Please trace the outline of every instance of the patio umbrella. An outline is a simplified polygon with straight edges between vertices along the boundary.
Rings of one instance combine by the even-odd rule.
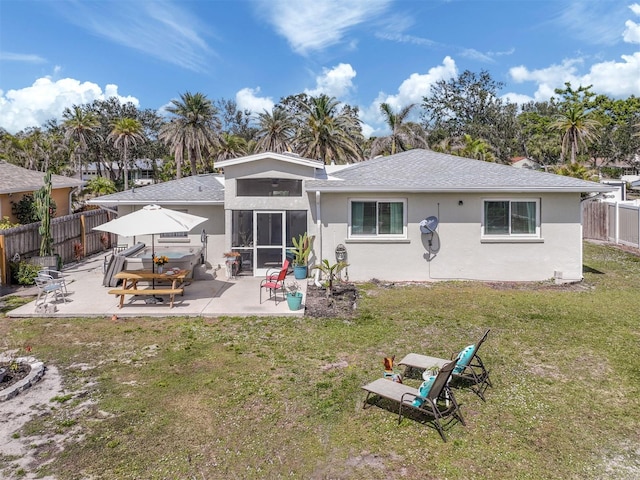
[[[152,235],[152,259],[155,258],[155,243],[154,238],[155,234],[178,232],[189,232],[196,226],[207,220],[206,218],[164,208],[157,205],[147,205],[141,209],[108,222],[93,228],[93,230],[103,231],[116,234],[121,236],[130,237],[141,235]],[[155,262],[152,261],[152,271],[155,271]]]

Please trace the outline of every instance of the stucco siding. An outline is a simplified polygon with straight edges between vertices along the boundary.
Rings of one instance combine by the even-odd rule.
[[[488,280],[536,281],[553,278],[556,273],[564,279],[578,280],[582,278],[582,260],[579,194],[537,194],[540,201],[540,223],[541,235],[539,239],[523,241],[483,241],[481,237],[483,198],[531,198],[531,195],[437,194],[410,194],[402,196],[407,199],[407,238],[392,240],[360,240],[348,238],[348,221],[349,199],[359,197],[355,195],[322,194],[321,199],[321,212],[322,224],[321,241],[315,245],[322,249],[317,255],[335,263],[335,247],[343,243],[347,249],[349,267],[347,273],[351,281],[366,281],[374,278],[387,281]],[[430,247],[427,235],[420,233],[419,222],[431,215],[439,217],[439,225]],[[378,199],[399,197],[391,195],[377,195]]]
[[[198,226],[183,239],[174,240],[165,238],[160,238],[160,235],[155,235],[155,240],[157,245],[164,245],[171,244],[172,241],[180,245],[186,245],[201,246],[201,233],[204,228],[207,235],[207,249],[205,255],[207,262],[214,266],[223,263],[222,254],[225,248],[224,209],[222,206],[201,205],[172,205],[166,208],[172,209],[207,218],[208,220]],[[144,206],[137,206],[123,205],[118,207],[119,217],[140,209]],[[142,235],[135,238],[135,242],[143,242],[151,246],[152,235]],[[120,237],[118,242],[122,244],[132,245],[134,242],[134,238]]]

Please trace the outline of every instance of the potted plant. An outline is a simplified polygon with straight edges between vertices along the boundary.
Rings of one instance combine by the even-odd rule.
[[[241,256],[240,252],[234,251],[230,251],[222,254],[225,259],[225,265],[227,272],[227,278],[232,278],[236,276],[240,268]]]
[[[296,282],[290,282],[286,284],[287,296],[287,303],[290,310],[295,311],[300,309],[301,307],[303,295],[300,289],[300,285]]]
[[[311,252],[314,236],[309,237],[306,231],[305,233],[298,236],[298,238],[294,237],[292,239],[293,247],[292,252],[294,256],[293,262],[294,270],[294,277],[297,279],[303,279],[307,278],[308,272],[308,259]]]

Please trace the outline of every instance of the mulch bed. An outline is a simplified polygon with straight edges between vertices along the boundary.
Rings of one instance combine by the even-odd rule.
[[[355,316],[357,304],[358,294],[356,286],[350,283],[341,283],[334,286],[329,296],[325,288],[312,285],[308,285],[305,303],[305,315],[310,317],[321,318],[349,318]]]

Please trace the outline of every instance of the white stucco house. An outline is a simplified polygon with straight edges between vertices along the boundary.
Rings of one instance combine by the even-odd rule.
[[[326,259],[335,264],[337,248],[346,250],[349,280],[422,281],[453,280],[537,281],[554,278],[569,281],[582,279],[581,194],[611,192],[610,186],[552,174],[417,149],[344,166],[325,166],[322,162],[290,154],[263,153],[217,162],[225,174],[193,176],[96,198],[91,203],[115,209],[122,215],[152,203],[206,217],[208,221],[187,235],[163,236],[156,243],[202,245],[202,228],[206,233],[206,258],[212,265],[221,263],[223,251],[236,250],[242,255],[242,273],[259,276],[268,268],[281,264],[292,244],[291,238],[306,231],[315,237],[311,263]]]

